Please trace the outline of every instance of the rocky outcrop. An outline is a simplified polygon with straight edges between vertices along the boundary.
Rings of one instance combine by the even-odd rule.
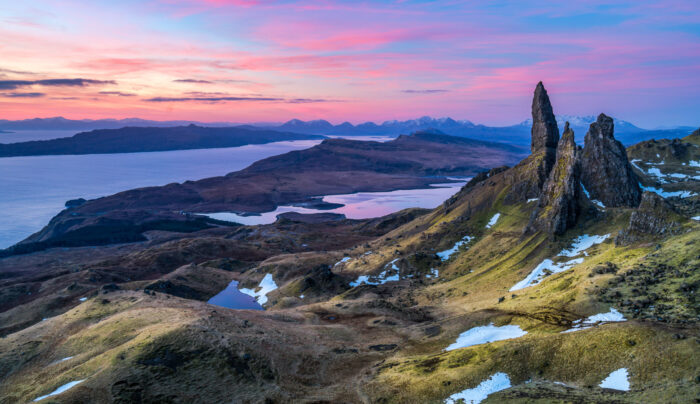
[[[623,245],[638,241],[646,238],[670,235],[678,233],[681,227],[679,223],[683,219],[665,199],[653,192],[644,192],[639,207],[631,215],[628,227],[624,230],[620,232],[616,238],[616,244]]]
[[[556,149],[559,141],[559,132],[555,116],[546,90],[541,81],[537,85],[535,91],[532,104],[532,117],[533,123],[531,131],[531,151],[533,154],[548,148],[552,149]]]
[[[536,210],[534,211],[527,229],[528,231],[541,230],[551,234],[562,234],[576,223],[579,213],[580,183],[579,179],[580,171],[578,164],[578,150],[574,140],[574,133],[569,127],[567,121],[564,133],[558,144],[556,151],[556,160],[553,168],[542,190]]]
[[[614,138],[614,128],[613,119],[601,113],[595,122],[591,124],[589,130],[584,139],[585,143],[581,157],[581,181],[592,199],[601,201],[607,207],[638,207],[641,197],[641,190],[636,177],[628,160],[625,149],[621,143]]]
[[[559,139],[559,132],[555,116],[546,90],[540,81],[535,90],[532,105],[531,155],[520,163],[506,176],[506,180],[511,184],[511,190],[505,199],[505,203],[518,203],[538,196],[551,171],[556,159],[556,150]]]

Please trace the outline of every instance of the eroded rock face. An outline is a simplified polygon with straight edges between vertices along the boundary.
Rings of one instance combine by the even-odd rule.
[[[531,151],[533,154],[546,148],[557,149],[559,138],[559,132],[557,124],[549,98],[546,90],[540,81],[536,87],[532,104],[532,115],[533,123],[531,131]]]
[[[531,130],[531,155],[516,166],[506,178],[512,186],[511,192],[505,198],[505,203],[518,203],[538,196],[548,178],[556,159],[556,150],[559,139],[559,132],[555,116],[546,90],[540,81],[535,90],[532,105],[532,116],[533,124]]]
[[[614,128],[613,119],[601,113],[595,122],[591,124],[588,132],[585,137],[585,144],[581,157],[581,180],[583,185],[589,193],[592,199],[598,200],[608,207],[638,207],[641,197],[641,190],[636,177],[628,160],[626,151],[622,144],[614,138]]]
[[[655,237],[675,234],[679,231],[681,227],[679,223],[680,217],[669,203],[660,196],[652,192],[644,192],[638,209],[634,211],[630,217],[629,225],[625,230],[620,232],[616,238],[616,244],[628,244],[646,238],[650,236]]]
[[[533,155],[544,153],[543,159],[541,164],[537,171],[538,177],[538,184],[541,189],[547,179],[556,159],[556,150],[559,140],[559,131],[554,113],[546,90],[540,81],[535,90],[532,106],[532,115],[533,125],[531,131],[531,151]]]
[[[567,122],[564,133],[557,147],[555,164],[541,192],[537,208],[532,215],[528,230],[542,230],[552,234],[562,234],[569,228],[574,226],[579,215],[580,181],[580,170],[578,164],[578,151],[574,139],[574,133],[569,127]]]

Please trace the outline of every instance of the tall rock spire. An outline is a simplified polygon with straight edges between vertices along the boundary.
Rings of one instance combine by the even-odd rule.
[[[559,131],[553,110],[546,90],[540,80],[536,87],[532,104],[532,120],[533,122],[531,132],[531,152],[536,153],[547,148],[556,149],[559,139]]]
[[[551,234],[562,234],[568,229],[574,226],[579,216],[580,181],[579,183],[580,169],[578,163],[578,149],[574,140],[574,133],[567,122],[562,136],[558,143],[556,151],[556,163],[542,189],[537,207],[534,211],[526,231],[542,230]]]
[[[585,143],[581,157],[581,182],[590,195],[590,199],[597,199],[607,206],[612,207],[618,207],[622,206],[635,207],[639,205],[642,193],[635,175],[628,160],[624,146],[614,138],[614,124],[613,119],[601,113],[595,122],[591,124],[589,130],[584,139]]]
[[[548,178],[556,159],[556,150],[559,138],[559,131],[550,101],[541,80],[536,87],[532,103],[531,155],[520,163],[509,178],[513,187],[505,199],[507,203],[524,201],[533,198],[537,198],[541,191],[545,182]]]

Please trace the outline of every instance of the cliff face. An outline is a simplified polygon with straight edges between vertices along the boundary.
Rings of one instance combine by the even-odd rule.
[[[519,163],[507,177],[507,181],[511,184],[512,190],[506,197],[506,203],[518,203],[538,196],[548,178],[556,159],[556,150],[559,139],[559,131],[553,109],[546,90],[540,81],[536,87],[533,98],[531,110],[533,124],[531,130],[531,155]]]
[[[635,207],[639,205],[641,198],[641,190],[636,177],[628,160],[626,151],[622,144],[614,138],[614,128],[613,119],[601,113],[595,122],[591,124],[588,132],[585,137],[585,144],[581,158],[581,180],[583,185],[589,193],[591,198],[601,201],[606,207]]]
[[[533,155],[544,153],[540,166],[538,168],[538,185],[541,187],[547,179],[556,159],[556,151],[559,140],[559,131],[553,109],[546,90],[540,81],[535,90],[532,105],[532,112],[533,125],[531,131],[531,151]]]
[[[564,132],[556,150],[556,158],[554,166],[541,192],[537,208],[533,213],[529,226],[529,230],[542,230],[552,234],[562,234],[569,228],[575,225],[580,210],[579,206],[580,190],[580,171],[578,163],[578,151],[574,139],[574,134],[567,122]]]

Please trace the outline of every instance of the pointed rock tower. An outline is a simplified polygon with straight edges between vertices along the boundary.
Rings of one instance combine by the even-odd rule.
[[[578,149],[574,140],[574,132],[570,128],[567,121],[562,137],[559,141],[556,151],[556,160],[540,195],[538,205],[531,218],[527,231],[542,230],[551,234],[562,234],[568,229],[574,226],[579,215],[579,200],[581,192],[579,179],[580,175],[580,169],[578,163]]]
[[[544,157],[541,166],[538,171],[540,181],[539,185],[542,186],[548,177],[556,159],[556,150],[558,146],[559,138],[559,131],[556,120],[548,94],[541,81],[537,85],[534,94],[532,105],[532,118],[533,122],[531,130],[531,153],[534,155],[544,153]]]
[[[533,122],[531,130],[531,152],[534,154],[542,150],[549,149],[557,149],[559,138],[559,131],[556,120],[548,94],[541,81],[537,85],[534,94],[531,113]]]
[[[510,176],[510,181],[512,185],[512,190],[506,198],[506,203],[517,203],[538,196],[554,165],[556,158],[556,150],[559,139],[559,131],[553,110],[546,90],[541,81],[537,84],[534,94],[532,106],[531,155],[520,163],[518,165]]]
[[[642,193],[637,179],[628,160],[624,146],[613,137],[614,127],[613,119],[601,113],[595,122],[591,124],[589,130],[584,139],[585,143],[581,157],[581,182],[589,194],[591,199],[596,199],[602,202],[606,207],[637,207],[640,202]]]

